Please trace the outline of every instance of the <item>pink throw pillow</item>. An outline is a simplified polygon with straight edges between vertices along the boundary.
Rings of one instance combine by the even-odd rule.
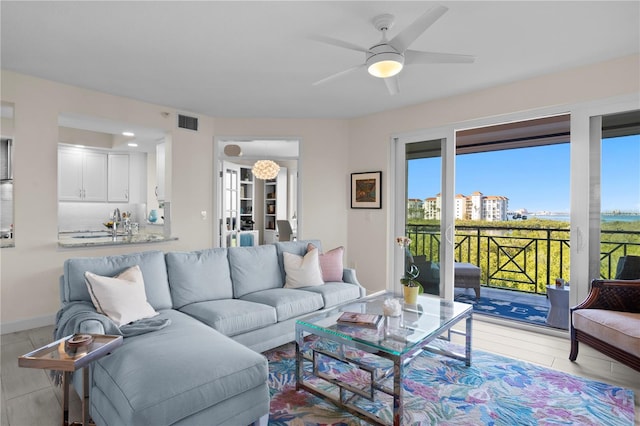
[[[343,282],[342,278],[343,274],[343,259],[344,247],[341,246],[319,255],[319,261],[323,279],[325,283],[328,282]],[[307,248],[307,252],[316,248],[313,244],[308,244]]]

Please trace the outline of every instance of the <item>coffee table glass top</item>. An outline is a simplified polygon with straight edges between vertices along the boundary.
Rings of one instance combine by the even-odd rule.
[[[348,304],[342,305],[330,310],[308,316],[297,321],[298,325],[317,335],[333,336],[397,355],[401,355],[409,351],[419,344],[437,337],[465,316],[471,315],[472,305],[453,301],[446,301],[435,296],[419,295],[417,305],[403,305],[403,313],[394,329],[385,331],[388,326],[383,318],[376,330],[360,326],[348,326],[336,323],[342,312],[354,312],[383,315],[383,300],[393,296],[387,293],[379,295],[365,298]]]

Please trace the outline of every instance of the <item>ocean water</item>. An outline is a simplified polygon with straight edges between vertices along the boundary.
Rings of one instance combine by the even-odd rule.
[[[617,221],[622,222],[631,222],[640,221],[640,215],[601,215],[601,222],[613,222]],[[538,216],[534,215],[529,215],[530,218],[536,218],[546,220],[553,220],[557,221],[570,222],[570,215],[542,215]]]

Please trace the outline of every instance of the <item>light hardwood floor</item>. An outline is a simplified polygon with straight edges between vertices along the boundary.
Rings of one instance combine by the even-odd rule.
[[[476,316],[473,323],[473,348],[500,354],[591,379],[632,389],[635,395],[636,425],[640,425],[640,373],[614,361],[585,345],[581,345],[577,361],[573,363],[568,360],[570,344],[566,332],[551,332],[530,327],[516,328],[499,323],[486,321]],[[51,342],[52,327],[45,327],[1,336],[1,364],[0,377],[2,393],[1,426],[38,426],[59,425],[61,420],[61,408],[62,394],[60,389],[54,386],[45,370],[18,368],[17,357]],[[70,420],[80,419],[80,401],[75,392],[71,392],[72,396],[70,403]],[[454,336],[454,341],[460,339],[458,343],[462,343],[462,336]]]

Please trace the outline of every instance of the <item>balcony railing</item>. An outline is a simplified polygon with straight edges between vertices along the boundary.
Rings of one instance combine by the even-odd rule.
[[[456,261],[472,263],[481,268],[481,282],[483,286],[540,294],[546,294],[546,285],[555,282],[556,277],[569,281],[570,258],[569,241],[569,230],[565,228],[549,229],[536,229],[520,226],[456,226],[454,251]],[[601,233],[601,278],[611,278],[615,277],[617,261],[620,257],[629,254],[640,254],[640,232],[632,231],[603,231]],[[441,239],[439,225],[422,225],[408,224],[406,234],[412,241],[411,250],[414,255],[424,255],[430,262],[439,262],[440,245]]]

